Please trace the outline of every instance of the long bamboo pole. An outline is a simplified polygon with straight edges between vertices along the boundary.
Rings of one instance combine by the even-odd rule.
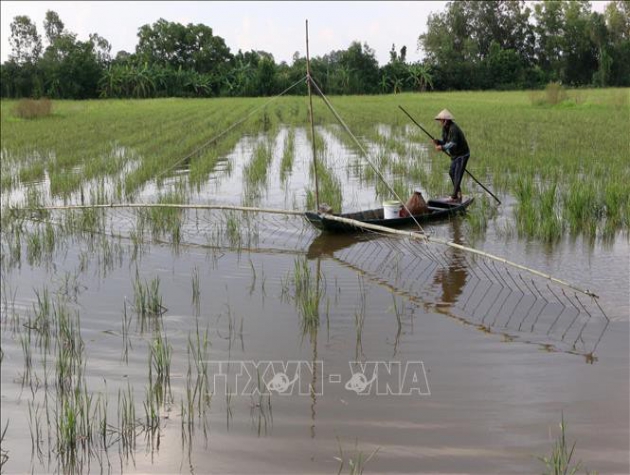
[[[411,231],[403,231],[372,224],[328,214],[322,214],[324,218],[373,231],[401,236],[416,240],[440,244],[467,252],[479,255],[484,257],[530,273],[548,280],[552,282],[584,294],[593,298],[598,298],[598,296],[589,290],[580,288],[570,283],[528,267],[486,252],[437,238],[431,237],[425,234]]]
[[[528,267],[489,253],[441,239],[432,237],[417,231],[404,231],[359,221],[330,214],[320,214],[321,217],[354,226],[358,229],[363,229],[380,233],[405,237],[415,240],[440,244],[490,259],[532,274],[596,299],[600,297],[587,289],[583,289],[575,285]],[[154,203],[125,203],[113,204],[89,205],[75,205],[53,206],[34,208],[8,208],[8,212],[29,211],[66,210],[120,208],[161,208],[229,210],[300,216],[304,217],[304,213],[300,211],[265,208],[261,208],[225,205],[201,205]]]
[[[343,128],[353,140],[370,166],[392,194],[393,194],[410,216],[418,227],[420,231],[424,232],[422,227],[410,211],[406,204],[389,184],[379,170],[370,159],[368,153],[343,120],[323,93],[315,81],[312,82],[317,91],[322,98],[324,102]]]
[[[421,125],[401,106],[399,104],[399,107],[412,121],[416,125],[434,142],[435,140],[433,136]],[[493,197],[497,201],[499,205],[503,203],[487,188],[480,182],[465,168],[465,171],[476,183]],[[441,150],[446,154],[450,157],[450,155],[445,150]]]
[[[313,113],[312,93],[311,86],[310,60],[309,47],[308,22],[306,19],[306,51],[307,63],[306,61],[307,69],[307,83],[309,99],[309,114],[311,131],[313,163],[315,186],[315,192],[316,210],[319,209],[320,204],[319,199],[318,173],[316,157],[316,152],[315,135]]]
[[[182,204],[156,203],[121,203],[113,204],[89,205],[75,205],[51,206],[32,208],[9,208],[8,212],[25,211],[38,211],[61,210],[67,210],[117,208],[164,208],[187,209],[227,210],[250,212],[259,212],[264,213],[303,216],[304,212],[300,211],[265,208],[250,207],[227,205],[204,205]]]

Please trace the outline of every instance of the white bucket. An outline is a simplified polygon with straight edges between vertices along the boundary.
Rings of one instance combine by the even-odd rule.
[[[400,217],[399,213],[402,206],[401,202],[394,200],[389,201],[384,201],[383,204],[384,215],[384,219],[392,219]]]

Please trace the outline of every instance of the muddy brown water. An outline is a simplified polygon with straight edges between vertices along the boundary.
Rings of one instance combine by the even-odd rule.
[[[491,224],[483,240],[468,243],[461,219],[431,226],[434,235],[468,244],[596,291],[610,323],[596,315],[569,328],[573,318],[570,309],[560,312],[555,328],[534,325],[525,307],[536,309],[536,303],[513,299],[514,311],[473,279],[480,272],[451,252],[445,271],[427,266],[426,274],[407,270],[422,285],[388,278],[384,269],[370,267],[375,257],[362,255],[387,238],[324,236],[302,224],[261,228],[256,245],[243,249],[210,246],[203,239],[178,246],[147,242],[134,260],[131,239],[107,237],[117,251],[109,261],[101,248],[90,249],[85,241],[71,239],[47,260],[13,266],[2,263],[2,429],[9,424],[1,448],[8,458],[3,467],[5,473],[87,472],[170,473],[338,473],[341,457],[347,474],[350,461],[378,450],[366,465],[365,473],[541,473],[545,467],[537,458],[550,455],[564,416],[569,444],[576,442],[574,460],[599,473],[629,473],[629,243],[624,235],[605,245],[567,239],[551,249],[500,234],[501,224]],[[107,399],[112,435],[117,424],[119,390],[133,389],[137,418],[144,421],[143,403],[148,382],[150,331],[143,331],[133,308],[135,271],[144,283],[159,277],[164,331],[172,349],[170,402],[160,409],[159,444],[139,428],[131,454],[126,455],[113,435],[107,449],[98,444],[73,467],[61,463],[55,444],[55,417],[46,423],[43,354],[32,338],[32,384],[23,384],[25,355],[19,338],[28,333],[25,324],[35,313],[37,293],[46,287],[54,298],[61,294],[80,317],[80,332],[85,345],[85,380],[90,393]],[[181,408],[185,401],[189,338],[207,329],[210,343],[206,359],[214,392],[206,415],[184,425]],[[242,166],[256,139],[245,139],[202,189],[195,199],[237,204],[242,200]],[[269,184],[260,206],[286,208],[303,203],[307,180],[300,177],[309,160],[299,153],[287,183],[280,183],[278,174],[283,132],[277,137]],[[295,266],[308,266],[319,300],[319,324],[303,327],[304,314],[296,297]],[[348,176],[346,209],[377,204],[373,189]],[[48,362],[48,403],[55,407],[54,351]],[[28,413],[38,407],[42,429],[39,445],[32,441],[34,420]],[[131,320],[127,362],[122,327],[125,307]],[[507,196],[496,223],[511,220],[512,206]],[[277,389],[260,398],[258,376]],[[193,301],[193,274],[198,273],[199,302]],[[150,184],[143,193],[141,202],[156,195]],[[482,326],[483,314],[491,315],[494,325]],[[350,153],[337,144],[331,155]],[[474,302],[478,291],[485,302]],[[306,140],[298,131],[295,141]]]

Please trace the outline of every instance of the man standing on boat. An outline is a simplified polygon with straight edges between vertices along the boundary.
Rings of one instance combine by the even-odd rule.
[[[454,202],[461,202],[462,198],[461,187],[461,183],[466,167],[467,162],[470,156],[470,151],[465,136],[459,127],[454,121],[453,115],[445,108],[434,118],[440,122],[442,129],[442,140],[435,139],[434,142],[436,151],[445,151],[451,158],[451,165],[449,171],[450,176],[454,186],[453,192],[449,201]]]

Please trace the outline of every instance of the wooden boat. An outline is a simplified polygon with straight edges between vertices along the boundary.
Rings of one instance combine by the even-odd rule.
[[[384,212],[383,208],[340,214],[333,214],[333,216],[337,216],[358,221],[364,223],[377,225],[394,228],[415,225],[416,221],[420,224],[447,219],[451,217],[465,212],[466,208],[472,203],[474,197],[467,197],[460,203],[447,202],[447,198],[428,200],[428,207],[430,212],[412,217],[403,217],[388,219],[384,219]],[[330,232],[345,233],[363,231],[361,227],[327,218],[325,214],[310,212],[306,212],[305,215],[309,222],[319,229]]]

